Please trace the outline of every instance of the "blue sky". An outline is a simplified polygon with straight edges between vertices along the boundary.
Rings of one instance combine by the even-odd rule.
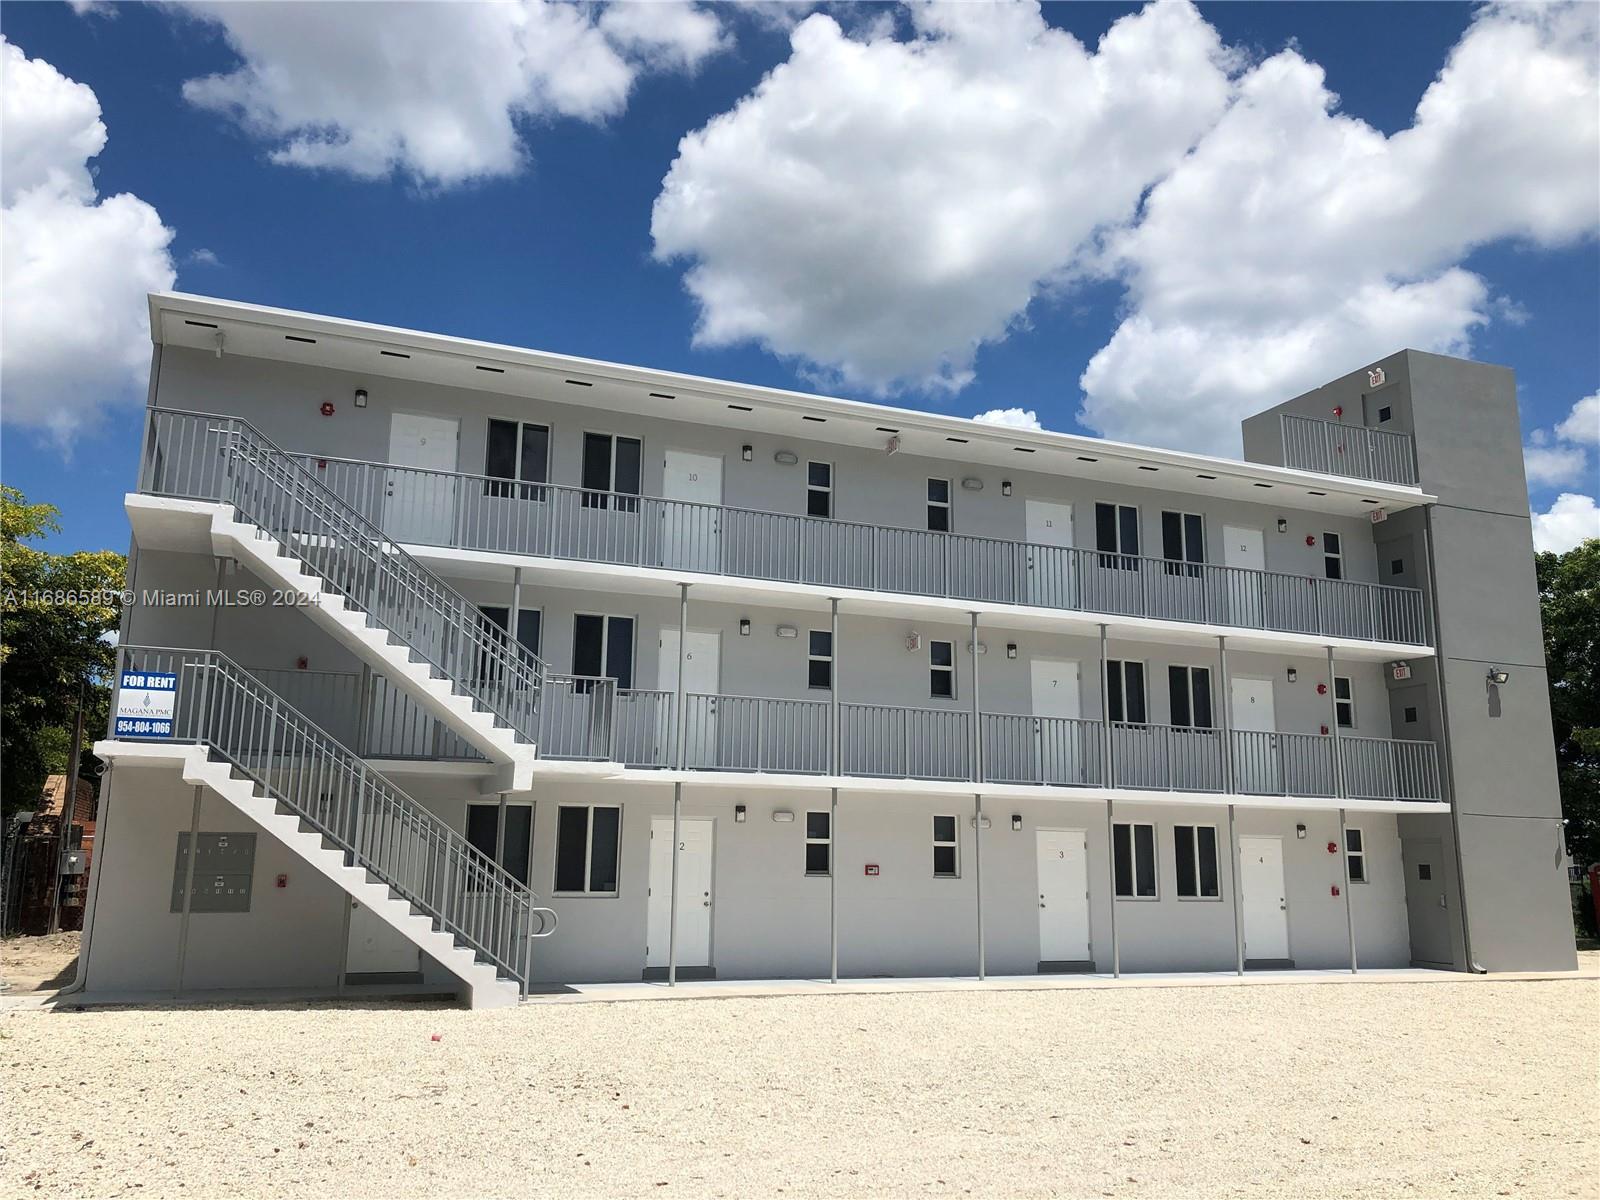
[[[1563,493],[1594,497],[1598,454],[1574,405],[1600,388],[1600,251],[1581,179],[1557,228],[1527,231],[1530,218],[1503,186],[1451,219],[1464,227],[1388,277],[1382,256],[1342,283],[1337,237],[1303,274],[1334,309],[1345,291],[1379,279],[1431,311],[1397,321],[1392,345],[1378,328],[1323,330],[1322,356],[1263,382],[1258,404],[1138,367],[1154,357],[1193,377],[1219,365],[1172,355],[1163,329],[1194,326],[1177,299],[1170,250],[1208,241],[1207,215],[1159,200],[1163,179],[1195,144],[1227,162],[1226,112],[1248,75],[1289,47],[1295,55],[1255,120],[1300,120],[1291,93],[1307,83],[1297,66],[1320,67],[1342,113],[1382,143],[1418,123],[1417,105],[1475,23],[1474,6],[1453,4],[1220,4],[1178,17],[1197,57],[1163,67],[1184,83],[1196,125],[1178,134],[1179,113],[1139,109],[1145,85],[1130,81],[1128,106],[1080,123],[1097,141],[1116,140],[1141,122],[1178,141],[1151,151],[1141,141],[1115,158],[1150,153],[1159,165],[1125,175],[1069,143],[1037,186],[1073,177],[1041,207],[1055,230],[1083,223],[1087,234],[1071,247],[1040,231],[1037,278],[1028,278],[1031,243],[997,245],[992,220],[972,239],[982,255],[1023,260],[1014,277],[932,267],[922,292],[905,292],[914,239],[883,260],[852,250],[850,278],[828,278],[826,261],[785,206],[843,200],[869,211],[882,190],[887,228],[839,219],[839,244],[877,245],[918,219],[896,220],[885,182],[845,144],[792,146],[762,136],[809,103],[848,116],[847,132],[885,110],[871,89],[916,98],[915,60],[883,52],[833,98],[807,82],[839,70],[852,43],[957,44],[980,35],[951,26],[931,29],[899,7],[830,9],[845,35],[790,46],[797,10],[708,8],[717,48],[633,40],[631,88],[601,116],[571,114],[591,99],[527,105],[513,118],[521,163],[456,181],[414,157],[385,172],[272,161],[295,136],[185,95],[184,82],[235,72],[250,55],[295,54],[295,47],[170,9],[122,5],[109,15],[40,2],[5,6],[2,34],[12,46],[94,92],[107,141],[90,163],[98,199],[128,193],[153,208],[172,236],[165,249],[180,290],[785,387],[816,388],[964,415],[1011,407],[1033,411],[1046,428],[1131,436],[1171,428],[1174,443],[1228,451],[1238,415],[1407,344],[1465,336],[1472,355],[1517,369],[1525,435],[1555,456],[1530,501],[1543,512]],[[8,330],[3,481],[63,510],[59,549],[126,546],[121,496],[132,484],[141,392],[127,365],[87,372],[72,398],[12,391],[16,331]],[[721,210],[673,210],[653,237],[652,216],[683,137],[723,115],[779,167],[804,166],[831,195],[793,197],[750,182],[733,146],[708,140],[676,169],[680,183],[719,188]],[[1028,141],[1019,139],[1015,162],[940,186],[942,140],[917,155],[945,203],[940,226],[983,221],[984,188],[1030,188]],[[916,320],[887,323],[862,344],[828,317],[833,285],[859,289],[879,314],[924,296],[951,321],[921,340]],[[1600,171],[1585,135],[1529,128],[1531,147],[1503,173],[1566,181],[1575,163]],[[1070,103],[1070,55],[1027,28],[1015,35],[1033,48],[1018,101],[1063,97],[1062,127],[1079,125]],[[1141,5],[1046,5],[1042,19],[1093,50],[1112,24]],[[1420,207],[1505,180],[1468,156],[1423,188]],[[1259,347],[1285,331],[1244,305],[1201,339]],[[1367,229],[1338,233],[1359,250],[1391,242],[1403,258],[1417,213],[1378,213]],[[808,312],[791,320],[758,294],[742,311],[727,291],[782,274]],[[963,86],[1009,51],[987,40],[968,60],[941,65]],[[1303,210],[1292,194],[1267,204],[1260,226],[1296,253],[1304,232],[1271,233],[1271,213]],[[352,68],[346,113],[386,103]],[[915,113],[884,135],[897,148],[924,135]],[[717,299],[686,290],[685,270],[700,265]],[[462,95],[477,87],[472,58],[455,63]],[[782,85],[752,101],[767,72],[788,62]],[[754,222],[758,249],[732,237],[739,221]],[[980,129],[984,154],[1004,155],[1001,135]],[[7,273],[7,307],[32,302]],[[1317,302],[1309,299],[1301,328],[1321,330]],[[735,331],[696,342],[697,321]],[[1270,189],[1279,166],[1270,156],[1255,168]],[[1560,53],[1562,31],[1543,30],[1543,50]],[[1575,53],[1593,81],[1593,42]],[[1127,212],[1104,198],[1126,188]],[[1457,90],[1476,87],[1464,61]],[[1481,39],[1527,32],[1478,28]],[[1168,214],[1142,221],[1143,204]],[[1436,313],[1454,303],[1455,326]]]

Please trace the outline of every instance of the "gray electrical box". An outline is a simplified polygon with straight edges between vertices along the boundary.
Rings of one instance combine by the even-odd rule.
[[[256,839],[255,833],[202,833],[198,835],[194,867],[193,893],[190,906],[191,913],[249,912]],[[182,912],[184,885],[188,868],[189,834],[183,831],[178,836],[170,912]]]

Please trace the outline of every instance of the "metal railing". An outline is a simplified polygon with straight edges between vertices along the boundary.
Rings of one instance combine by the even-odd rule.
[[[1224,790],[1225,767],[1221,731],[1210,728],[1112,722],[1110,728],[1114,784],[1122,789],[1219,792]]]
[[[1280,415],[1285,467],[1414,487],[1418,482],[1412,436],[1404,433],[1285,413]]]
[[[537,905],[529,888],[377,772],[253,674],[217,651],[126,646],[119,649],[119,671],[177,676],[170,735],[115,717],[112,732],[117,739],[195,743],[259,786],[266,797],[301,820],[445,932],[526,990],[531,973],[531,940],[555,932],[556,913]]]
[[[481,753],[387,678],[367,671],[336,672],[248,667],[251,673],[350,750],[366,758],[484,761]]]
[[[1236,730],[1231,732],[1233,790],[1239,794],[1274,795],[1297,797],[1335,797],[1337,793],[1334,739],[1326,735]]]
[[[243,419],[155,408],[148,412],[147,442],[141,467],[141,490],[154,494],[228,503],[325,584],[441,674],[456,689],[526,742],[536,742],[538,698],[544,671],[537,657],[486,620],[475,605],[444,583],[289,454],[279,449]]]
[[[1102,726],[1099,722],[1072,718],[986,713],[982,715],[983,745],[983,773],[985,782],[1061,786],[1101,786],[1104,779]]]
[[[367,462],[300,454],[301,463],[349,505],[400,542],[878,591],[1418,645],[1428,644],[1420,590],[948,533],[866,524]]]
[[[1345,795],[1351,798],[1419,800],[1435,799],[1441,794],[1435,743],[1420,741],[1405,741],[1346,736],[1340,739]]]

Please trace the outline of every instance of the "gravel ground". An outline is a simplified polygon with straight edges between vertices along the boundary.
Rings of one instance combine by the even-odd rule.
[[[482,1012],[411,1005],[0,1012],[0,1195],[101,1196],[858,1196],[1590,1196],[1600,1167],[1597,1049],[1600,982],[1565,980],[792,997],[546,1006]]]
[[[19,936],[0,940],[0,992],[11,994],[39,991],[54,991],[69,984],[75,975],[81,933],[74,931],[45,936]]]

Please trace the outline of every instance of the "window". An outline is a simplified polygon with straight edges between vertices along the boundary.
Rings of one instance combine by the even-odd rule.
[[[1095,507],[1097,550],[1101,551],[1100,566],[1120,569],[1138,569],[1137,557],[1139,550],[1138,511],[1135,507],[1098,502]]]
[[[831,690],[833,658],[832,635],[830,631],[811,630],[809,634],[808,649],[808,687]]]
[[[1381,406],[1378,411],[1378,419],[1379,423],[1388,423],[1392,418],[1392,406]]]
[[[1174,844],[1177,894],[1179,898],[1200,899],[1220,899],[1218,865],[1218,844],[1216,827],[1207,825],[1175,825],[1174,830]]]
[[[929,645],[930,679],[930,695],[935,698],[955,698],[955,687],[954,642],[930,640]]]
[[[927,482],[927,527],[929,531],[950,532],[951,528],[950,480],[929,478]]]
[[[1203,518],[1198,514],[1162,511],[1163,556],[1168,562],[1164,569],[1167,574],[1184,574],[1197,579],[1201,572],[1200,565],[1205,562],[1203,527]]]
[[[810,876],[828,876],[831,872],[831,824],[829,812],[806,812],[805,841],[805,873]]]
[[[1357,828],[1346,828],[1346,849],[1349,877],[1352,883],[1368,883],[1365,867],[1364,837],[1361,830]]]
[[[508,630],[509,606],[480,606],[480,624],[493,642],[504,648],[509,658],[510,642]],[[536,658],[540,651],[542,613],[536,609],[524,609],[519,611],[517,642]],[[491,665],[490,651],[486,649],[480,653],[479,681],[498,680],[499,670],[498,665]]]
[[[505,869],[517,881],[526,885],[530,879],[533,805],[528,803],[508,803],[505,808],[505,821],[502,839],[499,802],[469,802],[467,806],[466,839],[478,850]]]
[[[814,517],[829,518],[833,517],[833,468],[831,464],[820,462],[807,462],[807,515]]]
[[[572,668],[575,675],[588,678],[607,677],[616,680],[618,689],[630,689],[633,683],[634,643],[634,621],[632,617],[578,614],[574,618]]]
[[[957,878],[958,873],[957,818],[952,815],[934,815],[933,820],[933,873],[936,878]]]
[[[1418,710],[1416,706],[1407,706],[1404,708],[1403,719],[1405,723],[1410,724],[1416,723],[1418,719]]]
[[[1211,667],[1167,667],[1167,692],[1172,702],[1172,724],[1195,729],[1211,729]]]
[[[1417,864],[1419,881],[1431,881],[1431,865],[1426,863]]]
[[[560,805],[558,811],[558,821],[554,889],[557,893],[580,894],[615,894],[618,889],[621,807],[604,806]]]
[[[545,489],[515,485],[519,484],[540,484],[548,482],[549,428],[543,425],[496,419],[489,419],[486,446],[485,475],[493,477],[484,484],[484,494],[501,497],[516,496],[523,499],[545,499]]]
[[[1400,558],[1392,559],[1390,566],[1392,575],[1396,576],[1403,575],[1405,570],[1404,561]]]
[[[1340,535],[1332,532],[1323,532],[1325,578],[1332,580],[1339,580],[1344,578],[1343,568],[1342,543]]]
[[[1116,897],[1126,899],[1157,899],[1155,853],[1155,829],[1153,824],[1141,823],[1116,823],[1113,827],[1113,854]]]
[[[1110,721],[1142,725],[1147,721],[1145,697],[1144,666],[1142,662],[1108,660],[1106,668],[1107,710]]]
[[[638,511],[638,500],[629,498],[640,495],[642,474],[642,444],[639,439],[609,434],[585,433],[581,471],[581,484],[584,490],[582,503],[584,508],[606,508],[615,506],[618,511],[634,512]]]
[[[1334,680],[1335,710],[1337,723],[1340,728],[1355,728],[1355,714],[1351,678],[1336,676]]]

